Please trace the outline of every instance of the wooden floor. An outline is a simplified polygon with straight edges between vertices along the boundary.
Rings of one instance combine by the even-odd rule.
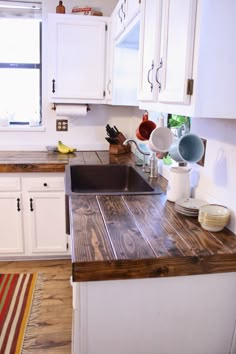
[[[71,337],[72,315],[72,290],[70,285],[71,267],[71,260],[54,260],[52,261],[3,262],[0,262],[0,272],[4,273],[23,272],[38,272],[42,274],[43,282],[42,292],[39,315],[36,322],[37,326],[32,329],[32,342],[25,352],[28,354],[71,354]]]

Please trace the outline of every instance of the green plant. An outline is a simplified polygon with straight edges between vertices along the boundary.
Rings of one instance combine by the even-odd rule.
[[[188,123],[189,122],[189,118],[185,116],[177,115],[172,114],[170,118],[169,117],[168,126],[170,128],[177,128],[182,126],[183,125]]]

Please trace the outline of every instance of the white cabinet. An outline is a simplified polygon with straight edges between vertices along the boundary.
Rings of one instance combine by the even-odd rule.
[[[162,0],[143,0],[141,8],[140,43],[140,61],[139,88],[138,97],[139,101],[154,102],[158,100],[159,87],[160,85],[158,82],[158,72],[160,68],[160,46],[161,22]]]
[[[143,84],[147,73],[147,68],[150,63],[146,63],[146,53],[150,52],[149,41],[144,41],[142,49],[144,56],[142,60],[140,89],[139,94],[140,108],[195,117],[230,118],[235,119],[236,115],[234,88],[236,77],[236,72],[234,60],[236,53],[234,34],[236,30],[235,14],[236,10],[236,2],[232,0],[223,1],[219,0],[214,1],[214,7],[211,0],[162,0],[161,28],[154,28],[152,42],[156,39],[153,72],[151,70],[148,78],[156,84],[155,78],[161,83],[157,93],[154,86],[152,94],[147,94],[148,84]],[[142,14],[144,20],[141,25],[141,30],[147,38],[148,15],[151,11],[152,2],[147,0],[146,5],[143,9],[148,14]],[[158,66],[155,61],[160,64],[159,70],[155,71]],[[161,33],[161,39],[159,35],[159,29]]]
[[[105,17],[50,14],[48,17],[48,34],[49,38],[48,42],[49,80],[49,98],[51,102],[80,103],[104,103],[105,93],[105,75],[106,53],[107,21]]]
[[[3,177],[0,175],[0,202],[1,210],[5,212],[0,221],[0,226],[2,231],[5,236],[0,239],[0,257],[6,257],[16,255],[23,257],[48,257],[69,255],[69,248],[68,237],[65,231],[65,204],[64,181],[64,174],[49,174],[31,173],[29,174],[17,174],[17,177],[12,177],[12,174],[8,174]],[[12,191],[1,192],[8,189]],[[18,190],[13,191],[14,188]]]
[[[0,208],[1,212],[0,221],[0,228],[1,232],[0,243],[0,254],[17,254],[19,255],[24,253],[23,225],[22,210],[22,197],[20,183],[20,178],[10,177],[8,178],[0,178]]]
[[[236,311],[235,293],[236,289],[236,273],[214,274],[157,278],[73,283],[73,329],[72,338],[73,354],[163,354],[235,354],[235,343],[232,339],[235,331]]]
[[[115,26],[114,31],[114,37],[116,40],[140,11],[141,4],[141,0],[120,0],[115,8],[114,13],[114,22]]]
[[[108,24],[108,29],[107,48],[107,54],[106,52],[107,57],[106,64],[107,62],[106,69],[106,103],[112,103],[112,99],[113,77],[113,70],[114,50],[114,41],[113,37],[114,25],[114,12]]]
[[[39,177],[35,176],[33,177],[26,177],[22,179],[22,185],[25,197],[24,201],[25,205],[25,228],[30,240],[32,254],[55,254],[68,253],[68,246],[67,237],[65,234],[65,204],[64,181],[64,177],[55,177],[49,176]]]
[[[190,96],[187,92],[188,79],[192,79],[192,72],[193,50],[196,10],[196,0],[168,0],[164,1],[160,0],[144,0],[142,7],[141,32],[140,68],[139,101],[160,102],[190,103]]]
[[[140,2],[137,0],[124,0],[119,1],[112,14],[111,19],[109,47],[108,64],[109,76],[107,80],[107,93],[106,95],[108,104],[127,106],[138,106],[137,91],[138,87],[139,67],[138,63],[139,53]]]
[[[168,102],[180,104],[189,104],[190,100],[190,95],[188,89],[188,83],[192,78],[193,50],[195,29],[196,9],[197,0],[163,0],[162,15],[161,38],[160,69],[159,74],[160,87],[158,100],[161,102]]]

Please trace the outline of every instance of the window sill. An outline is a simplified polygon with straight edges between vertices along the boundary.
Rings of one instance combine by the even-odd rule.
[[[0,126],[0,132],[42,132],[46,131],[46,127],[44,126],[33,127],[27,126]]]

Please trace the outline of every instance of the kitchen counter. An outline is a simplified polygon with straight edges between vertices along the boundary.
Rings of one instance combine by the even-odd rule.
[[[161,195],[111,196],[94,196],[90,195],[84,196],[73,194],[70,198],[70,215],[72,235],[72,251],[73,281],[110,280],[144,278],[177,276],[226,272],[236,272],[236,236],[226,228],[222,232],[212,233],[202,229],[196,218],[181,215],[174,210],[174,203],[167,201],[165,193]],[[133,163],[131,155],[127,154],[109,158],[105,153],[98,154],[101,163]],[[167,181],[159,175],[157,183],[165,190]]]
[[[161,195],[116,196],[78,196],[74,194],[70,198],[70,214],[72,233],[72,273],[74,281],[105,280],[143,278],[161,277],[228,272],[236,272],[236,236],[226,228],[222,232],[213,233],[203,230],[196,219],[178,214],[174,208],[174,203],[167,201],[165,193]],[[0,172],[64,172],[66,164],[96,164],[123,163],[134,164],[134,155],[130,153],[121,155],[109,155],[108,151],[94,152],[78,152],[74,154],[65,155],[57,153],[37,152],[2,152],[0,154]],[[159,176],[157,183],[165,190],[167,184],[165,179]]]

